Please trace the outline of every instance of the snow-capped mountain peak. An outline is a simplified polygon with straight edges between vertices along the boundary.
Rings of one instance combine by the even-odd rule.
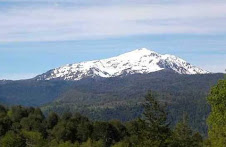
[[[166,54],[164,55],[159,54],[153,51],[149,50],[145,48],[140,48],[142,49],[137,49],[130,52],[125,53],[118,56],[106,59],[90,61],[66,65],[49,71],[43,74],[36,77],[37,80],[50,80],[54,79],[69,80],[78,80],[89,77],[102,77],[104,78],[120,76],[130,74],[134,74],[138,73],[145,74],[166,69],[171,70],[180,74],[204,74],[208,72],[192,65],[184,60],[173,55]]]

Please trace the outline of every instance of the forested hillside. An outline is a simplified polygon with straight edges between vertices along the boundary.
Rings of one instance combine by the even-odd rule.
[[[203,143],[202,136],[197,132],[192,131],[188,124],[186,114],[183,120],[180,121],[174,129],[170,129],[167,120],[167,114],[165,110],[165,106],[157,101],[152,93],[148,93],[145,98],[144,111],[142,116],[138,119],[125,123],[116,120],[107,122],[99,121],[90,121],[88,118],[76,113],[65,113],[60,116],[55,113],[50,113],[46,118],[39,108],[15,106],[7,108],[0,106],[0,146],[5,147],[28,147],[32,146],[39,147],[111,147],[109,146],[118,147],[127,147],[131,146],[136,147],[147,147],[151,146],[160,147],[170,146],[185,147],[190,146],[197,147],[201,147]]]
[[[74,85],[74,87],[61,95],[56,101],[42,107],[42,110],[46,113],[53,111],[60,113],[69,111],[72,112],[79,112],[88,117],[95,120],[105,120],[118,119],[122,121],[128,121],[138,117],[142,112],[142,104],[144,101],[143,97],[148,90],[156,91],[158,100],[168,104],[167,112],[170,112],[168,119],[173,127],[178,120],[180,120],[184,112],[188,113],[189,117],[191,117],[190,122],[191,126],[196,130],[199,130],[202,134],[207,134],[207,127],[205,121],[210,110],[206,101],[206,97],[211,86],[215,84],[219,78],[223,78],[223,74],[192,75],[181,75],[169,72],[162,72],[158,73],[154,73],[146,75],[133,75],[124,77],[112,78],[101,80],[94,80],[90,79],[81,84]]]
[[[71,85],[70,82],[58,81],[43,81],[25,80],[21,80],[19,81],[4,81],[0,82],[0,101],[5,104],[8,105],[15,105],[34,106],[39,106],[41,105],[52,101],[58,97],[60,93],[62,93]]]
[[[193,129],[198,130],[203,134],[207,134],[207,127],[205,121],[210,110],[206,101],[206,97],[211,86],[213,86],[218,80],[223,78],[223,74],[186,75],[183,75],[167,71],[162,71],[148,74],[139,74],[103,79],[105,78],[93,79],[85,79],[78,81],[60,81],[56,80],[44,81],[27,80],[17,81],[2,81],[0,85],[0,101],[5,104],[10,105],[40,106],[46,116],[50,111],[54,111],[60,114],[64,112],[79,112],[93,120],[104,120],[102,121],[117,119],[125,122],[126,121],[132,120],[140,116],[143,110],[142,105],[144,98],[143,98],[147,91],[151,90],[158,94],[157,99],[160,101],[168,104],[167,111],[171,113],[168,117],[168,121],[171,121],[171,126],[174,126],[178,120],[180,120],[185,112],[190,116],[190,124]]]

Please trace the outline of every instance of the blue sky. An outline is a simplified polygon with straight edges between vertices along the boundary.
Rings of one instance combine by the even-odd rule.
[[[224,72],[226,65],[226,1],[190,0],[191,1],[175,0],[161,0],[157,2],[150,0],[141,0],[138,2],[134,0],[126,0],[122,1],[116,0],[112,1],[98,0],[4,0],[0,0],[0,79],[20,79],[29,78],[53,68],[66,64],[89,60],[107,58],[139,48],[145,47],[153,50],[159,53],[163,53],[173,54],[182,58],[195,65],[212,72]]]

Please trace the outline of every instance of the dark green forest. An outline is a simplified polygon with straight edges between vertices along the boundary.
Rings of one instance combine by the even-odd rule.
[[[189,124],[189,119],[191,119],[188,114],[184,112],[182,118],[173,127],[169,127],[171,122],[167,119],[170,113],[167,109],[167,103],[158,100],[156,92],[148,92],[144,97],[145,101],[142,104],[143,110],[141,116],[136,119],[126,122],[122,122],[118,120],[104,121],[94,121],[78,113],[65,112],[60,115],[54,112],[50,112],[46,117],[42,112],[40,108],[17,106],[6,107],[1,105],[0,108],[0,146],[5,147],[76,147],[131,147],[135,146],[140,147],[199,147],[203,146],[212,147],[223,147],[226,143],[225,131],[226,127],[226,80],[220,80],[216,85],[212,87],[207,97],[207,100],[211,108],[211,112],[207,119],[208,129],[208,137],[202,136],[199,132],[192,130]]]
[[[154,99],[154,95],[150,92],[145,96],[146,102],[143,104],[144,110],[142,117],[126,123],[123,123],[117,120],[108,121],[91,121],[86,117],[83,116],[78,113],[73,114],[69,112],[68,113],[64,113],[60,116],[53,112],[46,117],[45,117],[40,109],[31,107],[14,106],[9,109],[3,106],[0,107],[0,145],[3,147],[28,147],[32,146],[61,147],[75,147],[79,146],[90,147],[99,147],[120,146],[120,147],[131,146],[188,146],[192,144],[192,146],[201,146],[203,140],[201,135],[197,132],[193,132],[189,126],[185,118],[178,123],[175,128],[171,130],[167,121],[167,114],[165,110],[165,106]]]
[[[133,120],[141,116],[143,109],[144,97],[147,91],[151,90],[157,93],[156,99],[159,101],[167,104],[166,110],[169,114],[166,121],[171,122],[170,127],[175,126],[179,120],[183,119],[183,114],[186,112],[189,118],[189,124],[193,130],[198,131],[205,136],[207,135],[207,129],[206,120],[211,109],[207,103],[206,98],[211,86],[215,85],[219,79],[223,79],[223,74],[186,75],[182,75],[172,72],[164,71],[147,74],[139,74],[103,79],[88,78],[78,81],[61,81],[57,80],[49,81],[36,81],[35,79],[15,81],[0,81],[0,102],[9,106],[16,105],[40,107],[45,116],[46,116],[53,111],[60,115],[66,112],[74,113],[78,112],[93,121],[107,121],[115,119],[125,122]]]
[[[223,78],[223,74],[192,75],[181,75],[169,72],[161,72],[159,73],[154,73],[146,75],[133,75],[120,78],[113,78],[101,80],[94,80],[86,81],[81,84],[76,85],[60,95],[59,98],[49,104],[42,106],[41,108],[45,114],[47,114],[52,111],[59,113],[70,111],[71,112],[79,112],[93,120],[98,120],[107,121],[113,119],[117,119],[124,122],[132,120],[140,116],[143,111],[142,103],[144,102],[144,96],[148,90],[156,91],[159,95],[155,98],[159,101],[167,103],[167,112],[169,112],[168,119],[171,123],[170,126],[175,126],[178,121],[182,119],[183,114],[187,113],[189,117],[189,123],[194,130],[199,132],[203,135],[207,135],[207,130],[206,119],[210,111],[210,108],[206,101],[206,97],[211,86],[213,86],[218,80]]]

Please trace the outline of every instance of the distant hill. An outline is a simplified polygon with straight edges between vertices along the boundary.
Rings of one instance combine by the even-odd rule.
[[[67,87],[71,87],[69,82],[59,81],[44,81],[24,80],[20,80],[18,81],[4,81],[0,82],[0,102],[1,102],[8,105],[16,105],[35,106],[39,106],[43,104],[45,104],[52,101],[58,97],[60,93],[64,92]]]

